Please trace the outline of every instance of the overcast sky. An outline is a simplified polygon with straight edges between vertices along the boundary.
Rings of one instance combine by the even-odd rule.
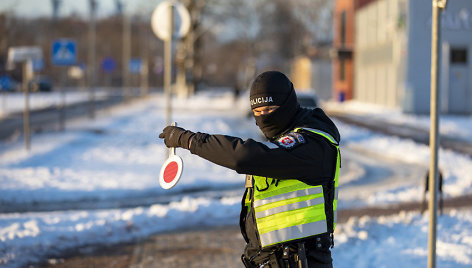
[[[18,15],[29,17],[48,16],[52,16],[52,7],[51,0],[0,0],[0,12],[11,11],[15,12]],[[59,12],[59,16],[67,16],[73,13],[77,13],[84,16],[88,16],[89,8],[89,0],[62,0],[62,4]],[[145,7],[149,8],[157,5],[162,0],[122,0],[125,4],[126,12],[137,12]],[[115,0],[97,0],[98,4],[98,16],[109,15],[116,12]]]

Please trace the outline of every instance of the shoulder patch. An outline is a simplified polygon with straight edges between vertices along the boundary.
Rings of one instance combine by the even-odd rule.
[[[305,143],[305,140],[301,134],[292,132],[288,134],[277,139],[277,144],[281,147],[287,149],[291,149],[297,146],[298,145]]]
[[[305,140],[302,134],[294,132],[288,134],[294,137],[301,143],[305,143]]]

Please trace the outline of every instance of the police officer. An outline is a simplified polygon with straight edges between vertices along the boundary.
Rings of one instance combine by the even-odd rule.
[[[167,126],[159,136],[168,147],[182,147],[197,155],[214,163],[234,170],[239,173],[246,174],[246,190],[243,197],[240,221],[241,232],[247,244],[241,259],[246,267],[333,267],[330,248],[334,245],[333,234],[336,223],[337,191],[340,162],[339,144],[340,136],[335,125],[320,108],[306,109],[300,107],[292,83],[283,73],[276,71],[269,71],[261,74],[253,81],[250,91],[250,102],[256,123],[270,143],[261,143],[251,139],[243,140],[236,137],[193,132],[179,127]]]

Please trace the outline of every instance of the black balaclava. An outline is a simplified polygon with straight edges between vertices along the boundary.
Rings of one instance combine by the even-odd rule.
[[[277,71],[268,71],[257,76],[252,84],[250,91],[250,97],[251,109],[263,106],[272,106],[276,105],[281,107],[266,115],[254,116],[257,124],[263,133],[268,139],[272,139],[285,132],[293,125],[296,113],[300,108],[292,82],[282,73]]]

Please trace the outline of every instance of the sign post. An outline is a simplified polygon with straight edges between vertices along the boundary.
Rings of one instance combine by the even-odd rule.
[[[98,6],[97,0],[89,0],[90,14],[88,44],[88,54],[87,73],[89,92],[89,118],[94,120],[95,116],[95,101],[96,67],[96,16],[97,4]]]
[[[143,70],[143,66],[142,61],[140,58],[131,58],[128,62],[128,73],[133,75],[129,77],[129,78],[131,85],[136,86],[137,86],[137,79],[140,74],[142,74]],[[143,96],[142,90],[141,88],[139,95],[142,96]],[[138,95],[138,93],[134,93],[137,95]]]
[[[172,34],[169,34],[165,41],[164,54],[164,80],[164,84],[166,95],[166,101],[167,105],[166,110],[166,125],[169,125],[171,120],[171,114],[172,110],[171,109],[172,77]],[[168,32],[171,33],[173,32],[173,6],[169,4],[167,8],[168,18]]]
[[[438,127],[439,122],[438,113],[438,70],[438,50],[440,38],[440,17],[441,9],[445,8],[447,0],[432,0],[432,24],[431,57],[431,92],[430,115],[430,151],[431,153],[429,175],[429,188],[430,196],[428,205],[430,217],[429,224],[428,251],[428,268],[436,268],[436,243],[437,221],[437,195],[439,183],[438,182],[438,138],[439,134]]]
[[[22,86],[24,93],[24,104],[23,121],[25,140],[25,145],[27,150],[30,151],[31,149],[31,143],[30,122],[30,118],[29,91],[29,87],[28,83],[32,78],[32,61],[33,60],[29,59],[24,62],[22,68],[24,69],[22,70],[23,76]]]
[[[71,66],[75,64],[77,59],[77,48],[75,40],[69,39],[58,39],[53,42],[52,47],[52,63],[57,66]],[[65,120],[66,116],[65,111],[66,101],[65,90],[64,88],[66,84],[66,71],[62,69],[61,74],[61,85],[60,90],[61,98],[61,102],[59,110],[59,126],[60,130],[65,130]]]
[[[42,59],[42,52],[41,48],[37,47],[13,47],[8,49],[7,69],[14,69],[15,63],[20,62],[23,64],[22,69],[22,75],[23,77],[22,86],[24,93],[25,104],[24,106],[23,119],[25,142],[25,147],[29,152],[31,148],[30,143],[30,133],[29,100],[29,91],[28,82],[32,79],[33,73],[33,60],[38,60]]]
[[[166,97],[166,125],[169,125],[171,121],[171,110],[172,112],[171,104],[172,64],[172,42],[173,36],[180,38],[184,36],[188,33],[190,26],[190,17],[187,9],[181,3],[174,1],[164,1],[157,6],[152,15],[151,22],[152,29],[156,36],[164,41],[164,85]],[[175,8],[177,17],[181,22],[179,26],[174,28],[174,10]]]

